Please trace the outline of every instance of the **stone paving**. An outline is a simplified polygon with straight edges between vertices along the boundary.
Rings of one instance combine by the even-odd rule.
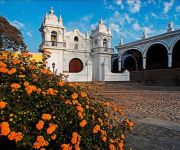
[[[96,95],[102,95],[103,97],[111,99],[113,103],[115,103],[121,107],[124,111],[126,116],[134,120],[136,125],[132,133],[128,139],[130,144],[131,142],[134,150],[180,150],[180,87],[162,86],[144,86],[137,84],[123,84],[119,83],[114,84],[94,84],[93,87],[97,89]],[[149,118],[149,120],[146,119]]]

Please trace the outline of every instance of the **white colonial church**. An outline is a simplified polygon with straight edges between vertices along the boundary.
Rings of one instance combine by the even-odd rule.
[[[127,71],[120,73],[111,73],[111,58],[114,53],[111,47],[111,39],[112,37],[110,28],[107,28],[101,19],[98,24],[95,30],[94,29],[89,37],[88,32],[85,34],[81,33],[78,29],[71,31],[66,30],[63,24],[63,20],[61,16],[59,18],[54,14],[54,10],[51,8],[49,13],[45,17],[40,30],[42,37],[42,42],[39,49],[43,52],[45,51],[49,51],[51,57],[47,59],[47,67],[56,72],[57,74],[62,73],[69,75],[68,80],[71,81],[125,81],[129,80],[129,72]]]

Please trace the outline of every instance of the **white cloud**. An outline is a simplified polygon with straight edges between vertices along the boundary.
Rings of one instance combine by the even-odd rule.
[[[110,25],[111,30],[117,33],[120,33],[120,29],[119,25],[112,23]]]
[[[174,0],[170,0],[169,2],[165,2],[164,4],[163,13],[166,14],[167,14],[173,5],[174,4]]]
[[[16,20],[12,21],[14,22],[10,22],[12,25],[19,29],[19,30],[24,29],[25,26],[24,23],[22,23]]]
[[[29,32],[25,33],[30,37],[32,37],[32,34]]]
[[[176,8],[176,12],[180,13],[180,6],[177,6]]]
[[[111,5],[110,5],[106,7],[106,9],[113,10],[115,10],[115,8]]]
[[[127,13],[121,14],[117,11],[115,11],[113,16],[111,16],[108,20],[108,22],[118,24],[122,26],[124,26],[125,24],[129,24],[135,19],[130,17],[129,16]]]
[[[154,13],[149,14],[156,19],[159,17]]]
[[[141,26],[137,23],[134,23],[132,26],[135,31],[137,31],[141,30]]]
[[[123,15],[126,21],[130,24],[133,19],[129,17],[130,16],[126,13],[123,14]]]
[[[139,0],[127,0],[127,4],[129,5],[129,9],[131,13],[136,13],[140,11],[141,5],[141,1]]]
[[[115,0],[115,2],[117,5],[121,5],[122,4],[122,0]]]
[[[79,29],[80,31],[85,33],[86,32],[89,30],[90,30],[91,26],[90,22],[93,17],[93,13],[86,15],[81,18],[77,19],[76,21],[72,21],[67,24],[66,26],[68,30],[70,30]]]
[[[84,22],[89,22],[90,20],[91,18],[92,20],[93,14],[92,12],[91,14],[89,14],[81,18],[81,20],[86,21]]]
[[[122,0],[115,0],[115,2],[113,2],[121,8],[119,9],[122,9],[123,11],[124,7],[123,2]]]

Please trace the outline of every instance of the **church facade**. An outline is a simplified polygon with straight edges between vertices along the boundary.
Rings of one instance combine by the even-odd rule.
[[[59,18],[54,14],[54,10],[51,8],[49,13],[45,17],[40,30],[42,38],[42,42],[40,46],[40,51],[44,53],[45,52],[50,52],[50,57],[46,61],[47,68],[51,68],[50,69],[57,74],[62,73],[69,76],[67,80],[76,82],[79,81],[129,81],[129,72],[125,71],[122,73],[111,73],[111,58],[114,53],[111,44],[111,39],[112,37],[110,28],[106,27],[102,19],[98,23],[96,29],[92,31],[91,35],[88,34],[88,32],[85,34],[81,33],[77,28],[72,31],[67,31],[63,24],[63,20],[61,16]]]

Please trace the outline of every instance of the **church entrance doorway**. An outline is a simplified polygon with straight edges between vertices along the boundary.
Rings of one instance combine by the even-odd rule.
[[[81,60],[77,58],[74,58],[70,61],[69,66],[69,72],[72,73],[77,73],[81,71],[82,71],[83,67],[83,64]]]

